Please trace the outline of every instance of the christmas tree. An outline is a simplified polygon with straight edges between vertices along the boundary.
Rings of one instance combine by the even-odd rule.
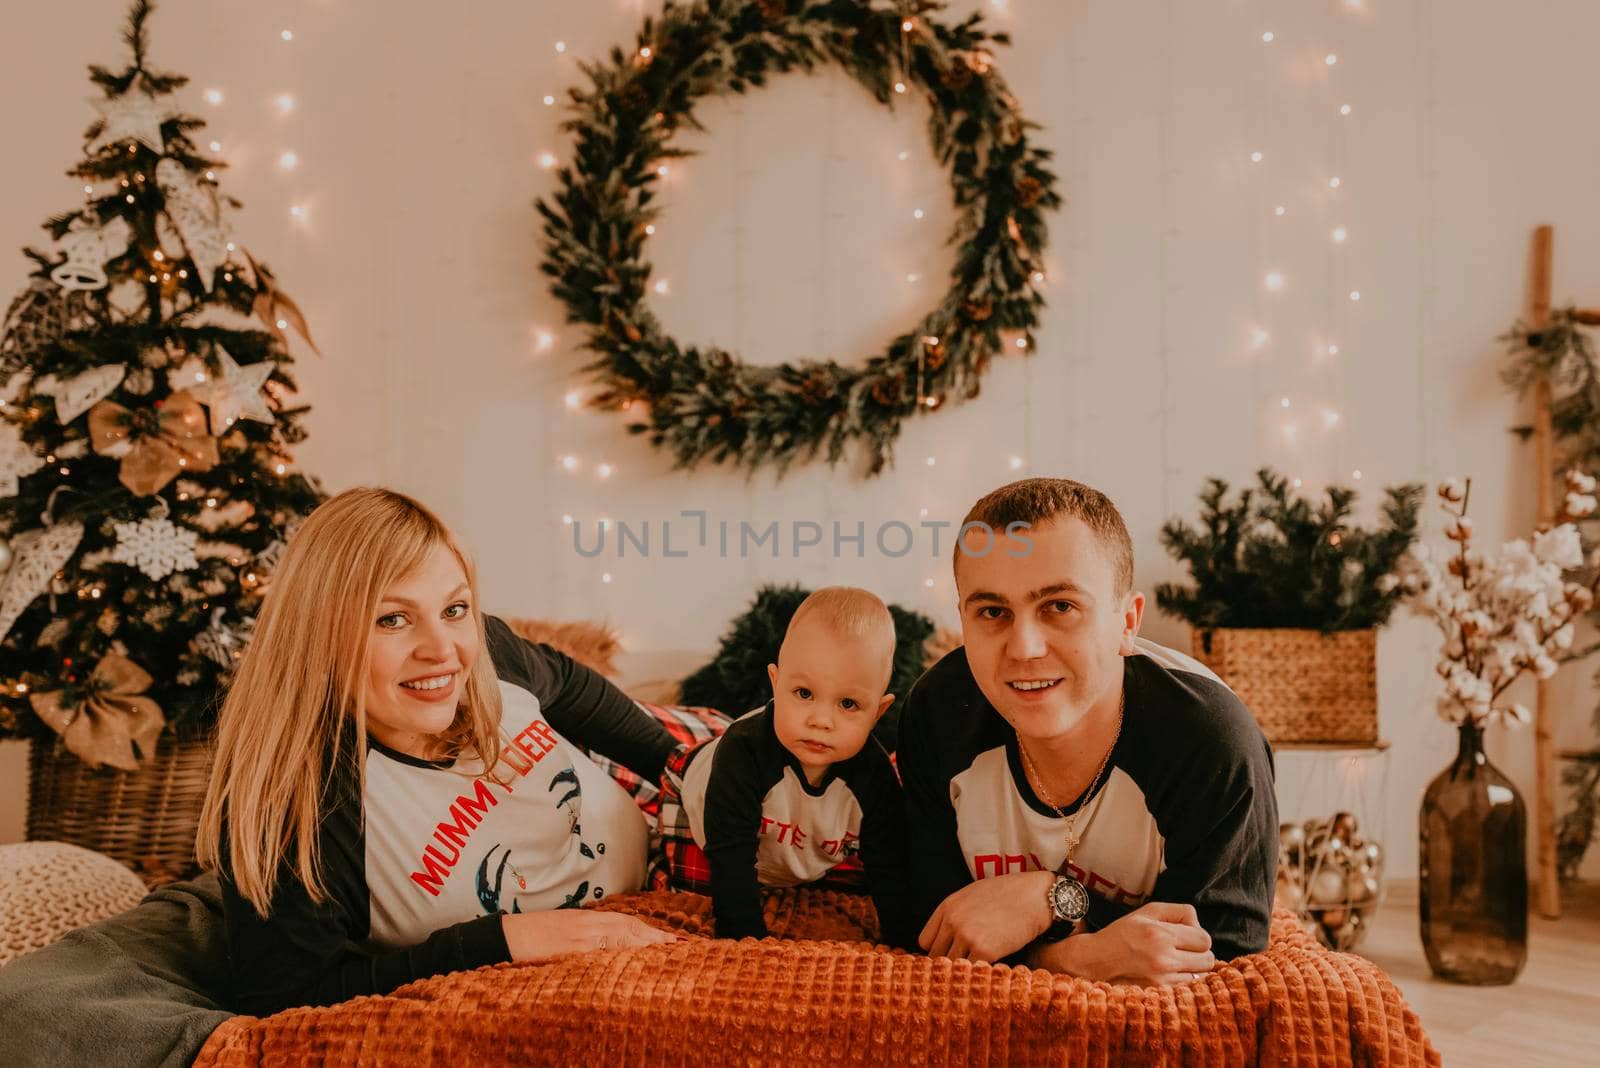
[[[45,222],[51,246],[24,250],[37,268],[6,314],[0,345],[0,735],[62,740],[89,764],[135,769],[164,729],[192,736],[208,727],[292,528],[323,496],[316,482],[295,470],[290,449],[305,438],[298,421],[306,408],[286,406],[295,388],[284,329],[292,325],[311,344],[298,308],[231,235],[227,215],[240,204],[218,192],[219,162],[199,154],[192,137],[205,123],[182,111],[174,94],[188,79],[147,68],[148,1],[132,5],[125,33],[133,62],[119,73],[91,65],[100,116],[87,130],[84,159],[71,170],[84,203]]]

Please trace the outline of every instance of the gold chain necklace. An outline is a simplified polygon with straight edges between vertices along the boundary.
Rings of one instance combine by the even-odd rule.
[[[1066,868],[1080,840],[1075,831],[1078,816],[1082,813],[1089,800],[1086,795],[1083,804],[1069,816],[1056,804],[1045,787],[1043,779],[1035,767],[1019,733],[1018,747],[1026,772],[1041,800],[1056,813],[1057,817],[1066,820],[1065,838],[1066,850],[1061,867]],[[1125,706],[1125,690],[1119,697],[1117,723],[1112,742],[1085,792],[1092,790],[1104,772],[1120,738]]]

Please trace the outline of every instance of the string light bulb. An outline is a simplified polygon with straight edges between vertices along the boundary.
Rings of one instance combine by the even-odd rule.
[[[557,157],[552,153],[547,151],[540,154],[538,160],[539,164],[542,168],[547,170],[553,168],[557,162]]]
[[[1353,302],[1359,302],[1361,299],[1361,295],[1359,290],[1352,290],[1349,294],[1349,300]]]
[[[1273,292],[1281,292],[1284,288],[1286,283],[1284,275],[1278,271],[1269,271],[1264,278],[1264,284],[1268,291]]]
[[[294,37],[293,32],[289,29],[283,29],[280,34],[281,38],[284,42],[288,42],[292,41]]]
[[[602,479],[607,479],[613,474],[614,470],[613,466],[608,463],[602,463],[596,466],[596,476]]]
[[[547,330],[539,329],[535,335],[535,347],[536,351],[541,353],[546,352],[553,348],[555,343],[555,338],[553,334]]]
[[[1349,116],[1352,111],[1352,106],[1347,103],[1341,105],[1339,112],[1341,116]]]
[[[913,215],[914,219],[920,220],[924,218],[925,214],[924,210],[920,208],[913,210]]]
[[[670,291],[670,282],[666,279],[660,279],[655,282],[653,287],[655,292],[661,295],[667,295]]]
[[[1329,189],[1338,189],[1342,184],[1341,178],[1337,176],[1329,177],[1328,183]]]
[[[1259,163],[1263,161],[1264,157],[1263,153],[1260,151],[1253,151],[1250,156],[1251,163]]]
[[[1336,243],[1343,243],[1347,237],[1347,232],[1346,228],[1342,226],[1337,226],[1331,233],[1331,239]]]
[[[224,95],[221,90],[214,88],[209,88],[204,91],[203,96],[207,103],[214,106],[220,106],[224,101]]]
[[[894,85],[895,92],[899,94],[903,94],[908,90],[904,82],[898,81]]]
[[[1282,205],[1279,205],[1274,208],[1274,215],[1277,217],[1283,217],[1286,213],[1286,207]]]
[[[279,157],[279,164],[280,168],[286,171],[292,170],[298,165],[298,157],[296,153],[292,151],[286,151]]]
[[[570,473],[575,471],[580,467],[580,462],[576,456],[568,454],[560,458],[560,462],[563,468]]]
[[[564,54],[567,49],[567,45],[565,41],[558,41],[554,45],[555,51],[559,54]]]
[[[645,46],[640,48],[638,53],[641,59],[647,60],[651,58],[653,53],[649,46]]]
[[[1330,343],[1326,348],[1326,351],[1329,356],[1337,356],[1340,351],[1339,345]]]
[[[582,396],[579,390],[574,389],[567,392],[565,396],[565,401],[566,407],[573,410],[578,410],[581,406]]]
[[[543,98],[543,103],[547,106],[554,106],[556,98],[552,95],[547,94]]]
[[[1338,62],[1338,58],[1336,54],[1332,53],[1328,53],[1324,58],[1324,64],[1330,67],[1336,65]]]
[[[1261,37],[1262,43],[1272,43],[1275,39],[1275,34],[1270,30],[1262,33]]]
[[[1013,455],[1015,456],[1010,457],[1009,464],[1011,470],[1020,470],[1024,464],[1022,457]]]
[[[295,99],[292,94],[286,93],[276,96],[275,103],[280,113],[286,115],[292,113],[295,108]]]
[[[608,584],[612,583],[613,578],[610,572],[604,572],[601,577],[603,583]]]

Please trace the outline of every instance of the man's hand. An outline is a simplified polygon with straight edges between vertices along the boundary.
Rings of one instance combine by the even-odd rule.
[[[919,943],[930,955],[994,962],[1026,946],[1049,928],[1052,919],[1045,893],[1056,877],[1053,872],[1040,871],[1010,874],[974,881],[949,896],[939,905],[919,936]]]
[[[1209,935],[1199,924],[1194,907],[1187,904],[1150,902],[1096,932],[1073,936],[1056,945],[1041,947],[1032,954],[1037,966],[1096,980],[1132,982],[1147,985],[1176,985],[1191,982],[1213,969],[1216,963]]]

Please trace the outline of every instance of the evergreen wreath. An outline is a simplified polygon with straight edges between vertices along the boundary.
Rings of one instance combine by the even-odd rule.
[[[752,471],[770,463],[782,474],[796,458],[840,460],[849,441],[860,438],[871,475],[884,469],[905,418],[956,397],[972,399],[990,359],[1007,348],[1031,354],[1039,315],[1046,210],[1060,205],[1047,151],[1028,142],[1029,123],[995,67],[990,45],[1011,43],[1007,34],[988,32],[977,14],[950,25],[932,18],[944,3],[916,0],[887,4],[871,0],[703,0],[686,6],[669,1],[658,17],[644,20],[631,54],[614,47],[608,61],[582,64],[591,85],[569,89],[573,117],[562,125],[577,136],[572,162],[558,170],[559,192],[538,204],[545,240],[544,270],[570,321],[587,326],[586,347],[599,355],[586,367],[601,387],[589,406],[645,414],[628,428],[672,452],[678,468],[725,461]],[[921,92],[931,104],[929,130],[935,159],[949,171],[958,219],[950,239],[958,250],[947,293],[919,322],[857,368],[824,358],[777,366],[753,366],[718,348],[681,345],[665,333],[644,300],[652,267],[645,257],[646,227],[653,227],[658,166],[691,153],[670,144],[682,125],[703,130],[693,111],[702,98],[763,86],[770,75],[835,62],[884,104]]]

